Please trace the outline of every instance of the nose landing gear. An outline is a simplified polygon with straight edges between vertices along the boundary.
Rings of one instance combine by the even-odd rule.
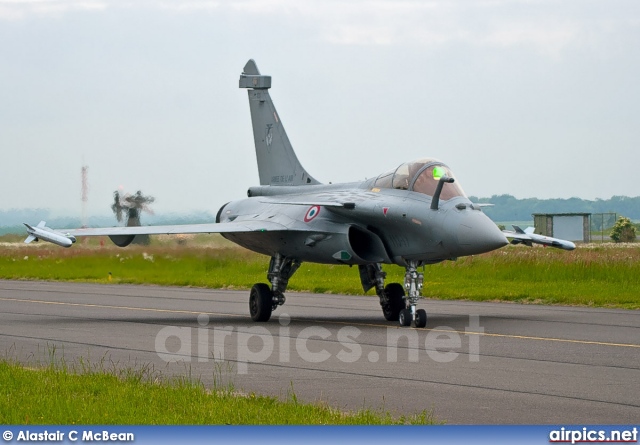
[[[423,309],[416,310],[416,306],[419,299],[422,298],[421,293],[424,279],[422,273],[417,271],[418,261],[407,261],[404,285],[405,289],[408,295],[405,309],[401,311],[399,319],[401,326],[409,326],[413,320],[416,328],[422,328],[426,327],[427,319],[427,312]]]

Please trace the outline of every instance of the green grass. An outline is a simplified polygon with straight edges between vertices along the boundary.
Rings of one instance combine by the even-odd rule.
[[[428,274],[429,288],[424,294],[447,299],[468,299],[480,301],[490,300],[553,304],[578,305],[640,309],[640,282],[637,278],[640,271],[640,249],[633,247],[603,247],[581,248],[572,252],[541,248],[528,249],[522,246],[514,246],[483,256],[463,258],[457,262],[441,264]]]
[[[73,372],[65,366],[47,366],[43,368],[27,368],[15,362],[2,360],[0,364],[0,424],[125,424],[129,425],[266,424],[344,425],[433,424],[435,419],[426,411],[418,415],[394,417],[388,413],[365,410],[354,412],[344,412],[319,404],[300,404],[293,393],[285,401],[253,394],[239,394],[231,388],[207,390],[200,382],[183,379],[165,380],[148,368],[116,370],[88,369],[85,362],[82,373]]]
[[[640,247],[635,244],[625,245],[604,244],[578,248],[572,252],[540,247],[510,246],[488,254],[463,258],[426,267],[423,295],[431,298],[595,306],[640,309]],[[130,283],[236,289],[249,289],[254,283],[266,281],[267,257],[236,247],[218,237],[207,237],[181,245],[162,239],[149,246],[130,246],[123,249],[99,244],[79,245],[66,249],[44,244],[38,246],[6,245],[0,248],[0,279],[32,279],[110,283]],[[362,294],[357,267],[304,263],[289,282],[289,290],[322,293]],[[402,282],[405,270],[396,266],[385,266],[388,282]]]

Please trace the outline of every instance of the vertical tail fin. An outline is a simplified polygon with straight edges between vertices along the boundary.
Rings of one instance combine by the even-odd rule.
[[[300,163],[291,145],[268,91],[271,86],[271,77],[261,75],[253,59],[247,62],[240,77],[239,87],[248,89],[250,107],[259,175],[261,185],[306,185],[319,184],[319,182],[309,175]]]

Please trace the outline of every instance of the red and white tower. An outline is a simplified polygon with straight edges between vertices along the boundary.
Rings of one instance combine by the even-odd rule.
[[[87,178],[88,170],[88,166],[83,165],[81,170],[82,184],[82,194],[81,198],[82,202],[81,224],[82,228],[87,227],[87,212],[88,190],[88,182]]]

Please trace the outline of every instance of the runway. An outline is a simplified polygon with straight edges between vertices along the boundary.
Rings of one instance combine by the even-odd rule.
[[[52,351],[69,363],[82,357],[96,363],[102,360],[124,366],[151,364],[165,375],[189,375],[200,378],[207,386],[220,381],[233,384],[237,390],[286,397],[292,390],[301,401],[322,401],[339,409],[381,408],[397,415],[432,410],[437,419],[453,424],[539,424],[636,424],[640,418],[640,311],[551,306],[423,300],[418,304],[429,313],[427,329],[400,328],[384,320],[376,297],[287,293],[287,303],[275,311],[269,323],[252,323],[248,314],[248,292],[189,288],[16,281],[0,281],[0,353],[27,362],[47,362]]]

